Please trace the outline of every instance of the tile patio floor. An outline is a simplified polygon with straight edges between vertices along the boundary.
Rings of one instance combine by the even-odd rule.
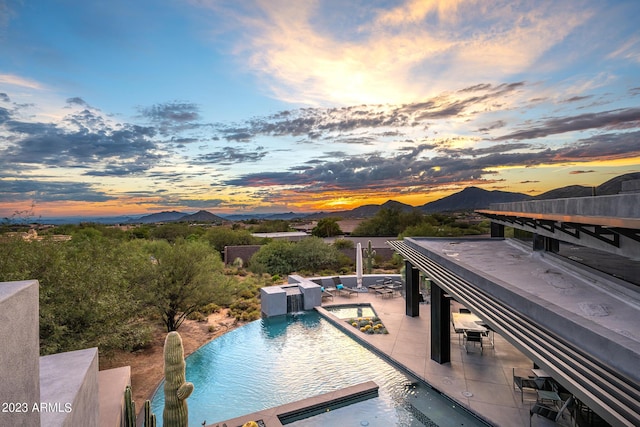
[[[377,297],[372,293],[361,293],[353,297],[334,296],[333,301],[324,302],[322,307],[353,303],[370,303],[389,331],[389,335],[369,335],[355,331],[358,338],[363,339],[425,381],[433,387],[467,407],[495,426],[512,427],[530,426],[529,410],[537,395],[525,392],[523,404],[520,398],[520,392],[513,387],[512,368],[526,372],[533,367],[533,362],[500,336],[495,334],[495,348],[484,348],[484,352],[467,352],[459,345],[458,336],[452,329],[451,340],[451,363],[440,364],[430,359],[430,304],[420,304],[420,316],[411,318],[405,315],[405,302],[402,297],[386,298]],[[535,415],[532,420],[532,426],[547,426],[556,424]],[[451,311],[458,311],[460,305],[452,300]]]

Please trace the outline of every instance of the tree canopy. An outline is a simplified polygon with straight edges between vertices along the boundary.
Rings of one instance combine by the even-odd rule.
[[[216,279],[221,277],[223,266],[219,254],[213,250],[207,242],[193,240],[177,239],[174,244],[161,240],[147,243],[146,250],[149,255],[149,260],[145,275],[148,279],[145,285],[145,297],[147,301],[158,309],[168,332],[176,330],[188,316],[210,301],[215,287]]]
[[[318,237],[330,237],[340,235],[344,234],[343,233],[339,226],[337,218],[330,217],[326,217],[319,220],[315,227],[312,230],[312,235]]]
[[[342,255],[334,246],[325,244],[319,237],[308,237],[296,243],[283,240],[275,240],[261,247],[259,251],[254,254],[250,261],[250,265],[252,270],[259,273],[264,272],[271,274],[285,275],[297,271],[308,271],[314,273],[323,269],[337,269],[341,264]]]

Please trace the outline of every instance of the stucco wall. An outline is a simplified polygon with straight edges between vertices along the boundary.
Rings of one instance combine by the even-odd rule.
[[[40,413],[33,410],[33,405],[40,403],[39,358],[39,296],[39,283],[35,280],[15,282],[0,282],[0,341],[2,345],[0,349],[0,406],[0,426],[40,426]]]

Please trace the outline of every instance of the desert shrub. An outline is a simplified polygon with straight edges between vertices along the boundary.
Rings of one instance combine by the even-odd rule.
[[[354,243],[352,240],[344,239],[336,239],[333,244],[336,249],[353,249],[354,247]]]
[[[207,316],[201,312],[199,311],[194,311],[187,316],[187,319],[196,321],[201,322],[206,320],[207,318]]]
[[[200,309],[200,312],[206,315],[207,315],[220,312],[221,308],[221,307],[214,303],[209,303]]]
[[[249,321],[259,319],[261,315],[261,307],[257,297],[249,300],[243,299],[238,300],[232,304],[229,308],[229,314],[233,317],[240,321]]]

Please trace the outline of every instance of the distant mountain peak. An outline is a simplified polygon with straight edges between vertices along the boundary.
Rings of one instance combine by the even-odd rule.
[[[507,192],[499,190],[485,190],[478,187],[470,186],[458,192],[419,207],[422,212],[431,213],[472,210],[488,208],[492,203],[501,203],[528,200],[532,197],[521,193]]]
[[[226,220],[221,217],[211,213],[205,210],[201,210],[191,215],[185,215],[178,220],[181,221],[193,221],[214,222],[222,222]]]

